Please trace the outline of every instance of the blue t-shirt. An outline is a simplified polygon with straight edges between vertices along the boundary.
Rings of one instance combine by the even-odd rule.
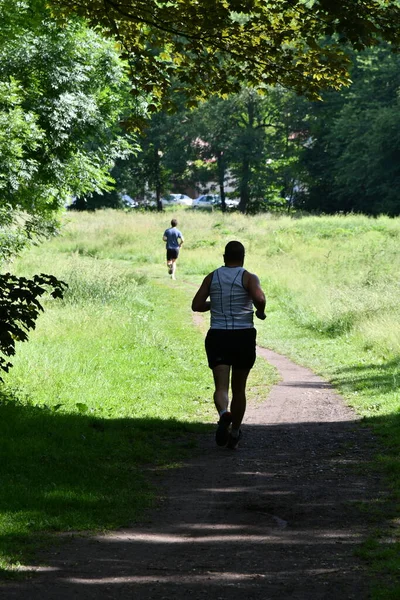
[[[179,249],[180,245],[178,242],[178,238],[179,239],[183,241],[183,236],[181,232],[175,227],[171,227],[164,232],[164,237],[168,238],[167,239],[166,244],[166,249],[172,249],[174,250]]]

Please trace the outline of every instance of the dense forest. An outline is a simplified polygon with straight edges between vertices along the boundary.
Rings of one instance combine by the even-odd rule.
[[[311,212],[338,213],[358,212],[371,215],[386,214],[393,216],[400,214],[399,188],[400,184],[400,57],[387,46],[352,53],[351,85],[340,90],[323,92],[321,100],[311,101],[279,86],[258,92],[245,86],[239,93],[223,98],[212,96],[191,110],[185,109],[183,96],[176,113],[164,111],[154,114],[140,139],[140,153],[123,162],[119,161],[113,172],[119,190],[143,198],[148,190],[151,194],[159,184],[162,193],[196,189],[200,192],[211,190],[225,198],[227,182],[230,189],[229,195],[240,199],[240,210],[252,213],[262,210],[286,210],[301,209]],[[102,204],[101,196],[94,200]]]

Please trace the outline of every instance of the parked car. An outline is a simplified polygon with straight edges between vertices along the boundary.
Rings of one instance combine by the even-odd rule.
[[[226,198],[225,203],[228,208],[237,208],[239,205],[239,199],[234,199]]]
[[[122,205],[126,208],[137,208],[140,206],[139,205],[138,201],[132,198],[127,194],[122,194],[121,197],[121,201]]]
[[[185,194],[180,194],[172,193],[162,198],[162,202],[163,206],[175,205],[179,205],[192,206],[193,199],[189,197],[189,196]]]
[[[197,199],[193,200],[192,207],[195,209],[207,209],[211,210],[220,206],[221,203],[219,195],[209,194],[204,195],[200,195]]]

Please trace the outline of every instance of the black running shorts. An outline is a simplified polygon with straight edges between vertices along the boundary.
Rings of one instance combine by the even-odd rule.
[[[167,260],[176,259],[178,258],[179,250],[180,249],[167,249],[166,254]]]
[[[253,367],[256,356],[256,328],[248,328],[246,329],[230,330],[210,329],[207,334],[205,344],[209,367],[212,369],[218,365],[230,365],[236,368],[249,369]]]

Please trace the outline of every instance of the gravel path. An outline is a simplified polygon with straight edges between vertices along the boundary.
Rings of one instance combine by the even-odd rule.
[[[24,582],[5,583],[0,588],[0,597],[8,600],[93,599],[178,600],[189,597],[193,600],[208,598],[219,600],[275,600],[339,600],[368,598],[368,583],[362,565],[353,552],[368,533],[363,514],[358,507],[359,501],[372,501],[380,495],[379,482],[364,468],[369,458],[373,441],[370,431],[362,427],[355,415],[329,385],[310,371],[273,352],[259,348],[257,353],[278,368],[282,379],[261,404],[249,406],[245,419],[242,444],[236,452],[216,447],[213,435],[199,435],[200,452],[197,457],[165,476],[162,489],[164,498],[145,524],[96,537],[74,537],[61,547],[40,557],[47,567],[34,568],[35,575]]]

